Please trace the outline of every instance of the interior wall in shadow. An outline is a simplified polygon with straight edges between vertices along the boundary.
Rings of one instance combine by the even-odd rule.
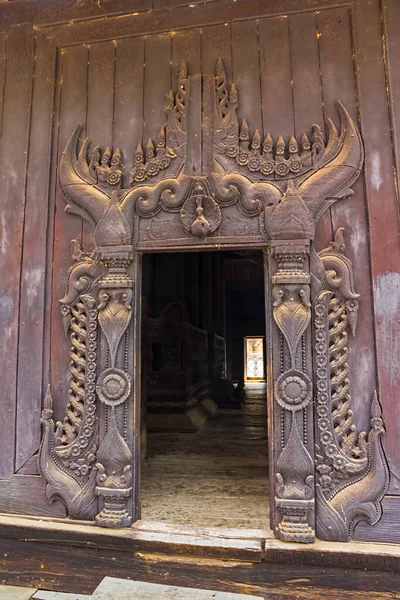
[[[265,312],[264,289],[263,284],[248,284],[226,283],[226,334],[228,378],[234,381],[244,379],[244,338],[247,336],[265,336]]]

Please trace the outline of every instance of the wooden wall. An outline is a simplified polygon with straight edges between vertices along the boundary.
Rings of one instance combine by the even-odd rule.
[[[181,58],[185,58],[190,72],[214,72],[216,58],[222,55],[229,79],[237,84],[239,92],[239,115],[248,118],[250,128],[285,136],[297,135],[330,116],[337,122],[335,103],[340,98],[361,126],[366,152],[365,175],[354,184],[355,197],[337,203],[324,218],[317,233],[317,250],[328,245],[337,226],[346,227],[347,252],[355,267],[357,291],[362,295],[356,338],[349,342],[353,402],[357,420],[362,428],[368,428],[368,409],[373,390],[378,388],[387,428],[385,447],[391,470],[390,495],[400,495],[400,413],[396,405],[400,380],[400,260],[397,174],[400,148],[400,4],[393,0],[342,0],[216,0],[205,2],[178,0],[109,0],[106,8],[88,0],[56,2],[48,0],[16,0],[0,4],[0,84],[5,86],[0,98],[0,324],[1,419],[0,432],[0,478],[7,479],[14,473],[34,473],[31,458],[39,446],[41,401],[46,383],[52,384],[56,419],[62,418],[67,396],[68,340],[64,339],[58,301],[63,295],[70,258],[70,239],[80,239],[87,250],[91,247],[90,232],[76,216],[66,215],[57,180],[57,163],[74,125],[80,121],[94,144],[121,146],[129,171],[137,142],[155,135],[164,119],[162,99],[174,83]]]

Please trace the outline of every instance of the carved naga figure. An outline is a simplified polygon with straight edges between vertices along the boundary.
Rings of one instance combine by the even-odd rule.
[[[373,399],[371,433],[357,436],[350,405],[346,358],[347,326],[354,330],[358,295],[354,292],[352,266],[340,250],[340,237],[317,257],[312,245],[319,217],[336,201],[352,195],[351,187],[363,166],[363,147],[358,129],[342,104],[337,103],[341,124],[340,135],[332,120],[327,120],[327,143],[321,128],[314,124],[310,135],[273,140],[270,133],[251,132],[246,120],[237,121],[238,93],[235,85],[228,86],[223,63],[218,59],[215,76],[203,75],[203,85],[181,65],[176,94],[169,92],[165,106],[167,118],[156,139],[138,143],[127,182],[120,149],[89,150],[89,140],[80,141],[82,127],[78,125],[67,144],[60,163],[59,178],[67,209],[92,225],[96,251],[91,255],[83,254],[75,243],[66,297],[61,300],[63,318],[71,337],[70,390],[65,421],[54,428],[49,390],[42,415],[44,431],[39,460],[49,499],[61,498],[72,518],[95,518],[100,526],[128,526],[134,518],[133,435],[128,426],[133,414],[133,267],[137,249],[146,248],[148,229],[162,217],[173,223],[173,238],[177,245],[246,243],[252,230],[251,243],[267,249],[272,302],[270,306],[273,391],[272,442],[276,482],[272,519],[276,536],[289,541],[313,542],[315,535],[315,501],[317,505],[317,534],[328,539],[348,539],[359,517],[375,522],[379,515],[379,502],[387,487],[387,473],[380,441],[383,430],[378,401]],[[205,97],[196,106],[212,107],[197,140],[190,100],[197,91]],[[196,171],[193,156],[200,146],[202,154],[201,171]],[[314,402],[317,437],[316,457],[314,445]],[[243,237],[239,238],[238,226],[245,221]]]

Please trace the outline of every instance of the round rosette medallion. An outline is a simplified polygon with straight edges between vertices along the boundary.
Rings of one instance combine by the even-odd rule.
[[[312,384],[310,378],[305,374],[296,370],[289,370],[280,375],[277,380],[275,386],[275,393],[277,401],[281,407],[294,412],[303,408],[308,405],[312,397]]]
[[[97,381],[96,390],[100,401],[109,406],[116,406],[123,403],[130,396],[131,386],[131,381],[129,375],[125,372],[119,369],[113,368],[109,368],[101,373]]]

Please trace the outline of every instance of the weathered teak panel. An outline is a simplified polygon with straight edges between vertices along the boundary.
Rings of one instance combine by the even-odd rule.
[[[291,153],[292,162],[301,151],[301,134],[330,117],[340,126],[334,104],[341,99],[355,123],[359,120],[366,152],[365,173],[354,185],[354,196],[342,199],[323,214],[315,235],[315,247],[324,263],[339,265],[352,284],[339,290],[339,301],[361,300],[355,337],[346,337],[353,417],[345,406],[340,435],[352,438],[352,418],[358,432],[369,430],[369,405],[377,388],[387,431],[385,448],[392,476],[390,493],[399,494],[400,453],[397,442],[400,423],[395,399],[399,359],[397,351],[397,280],[399,269],[398,221],[389,120],[396,124],[396,80],[388,72],[393,111],[388,111],[378,2],[372,2],[366,12],[359,0],[352,3],[292,0],[281,1],[272,8],[265,2],[231,2],[224,0],[212,4],[177,8],[172,0],[169,8],[155,5],[150,13],[146,2],[139,2],[136,16],[78,21],[72,25],[50,25],[68,14],[68,7],[48,10],[49,27],[14,26],[7,31],[3,121],[1,147],[3,183],[2,276],[2,372],[7,374],[2,387],[2,405],[7,418],[1,438],[0,476],[6,478],[19,471],[22,486],[24,473],[35,473],[33,456],[39,447],[42,384],[52,383],[54,417],[63,419],[68,395],[69,340],[65,338],[59,303],[65,292],[72,238],[78,241],[85,253],[94,250],[92,228],[77,216],[64,214],[65,201],[58,181],[58,166],[72,130],[79,121],[86,135],[104,150],[121,148],[124,162],[123,187],[129,187],[129,173],[135,161],[141,166],[140,142],[151,163],[150,138],[156,141],[165,119],[165,97],[171,87],[177,92],[176,78],[191,79],[187,97],[186,154],[172,160],[168,176],[176,177],[180,165],[187,174],[209,175],[213,128],[209,125],[213,110],[212,90],[217,59],[222,57],[228,90],[231,82],[238,86],[238,118],[247,120],[240,130],[239,151],[252,142],[251,154],[258,160],[258,146],[270,130],[275,148],[281,134],[286,144],[294,134],[300,146]],[[191,221],[179,220],[179,212],[164,211],[135,221],[133,245],[142,250],[165,247],[203,247],[216,242],[270,248],[271,238],[284,239],[285,224],[273,235],[261,232],[258,219],[232,205],[215,208],[216,186],[202,212],[215,232],[204,242],[197,242]],[[298,297],[294,300],[304,316],[302,372],[308,377],[319,369],[311,363],[312,327],[308,317],[320,306],[314,280],[322,277],[321,264],[306,242],[294,252],[306,259],[298,276],[307,288],[310,268],[313,291],[311,308]],[[283,352],[284,371],[291,359],[283,344],[294,344],[293,353],[301,352],[278,318],[279,303],[275,297],[275,321],[270,297],[267,301],[275,357]],[[282,445],[276,438],[283,427],[283,447],[287,447],[292,420],[288,411],[277,409],[270,380],[270,402],[276,417],[271,425],[274,448],[272,470],[275,475]],[[137,407],[130,396],[129,407],[116,423],[132,454],[138,454],[133,430],[126,423],[138,422]],[[123,357],[122,345],[117,351],[120,371],[133,370],[132,321],[123,340],[127,354]],[[266,176],[238,160],[235,164],[225,157],[220,161],[226,170],[263,182]],[[314,455],[311,403],[304,413],[303,446]],[[275,244],[277,254],[268,258],[268,287],[281,285],[275,277],[276,268],[291,269],[278,261],[280,244]],[[14,11],[1,5],[4,27],[19,21],[20,2],[16,0]],[[387,21],[389,65],[395,63],[396,33]],[[295,193],[276,172],[275,189],[295,203]],[[97,375],[106,367],[106,333],[98,344]],[[138,473],[134,461],[134,511],[128,501],[128,513],[139,516]],[[350,262],[342,257],[343,245],[340,235],[323,254],[342,225],[346,230],[346,255],[353,265],[354,283]],[[46,23],[46,17],[36,15],[34,5],[24,15],[28,21]],[[392,24],[400,9],[388,0],[386,8]],[[100,438],[107,428],[106,409],[100,408]],[[357,449],[363,474],[365,449],[361,440]],[[75,243],[73,259],[78,263],[84,257]],[[122,0],[109,12],[122,13],[126,8]],[[379,539],[379,525],[364,535],[374,538]],[[283,369],[273,360],[275,383]],[[166,174],[162,170],[149,183],[162,182]],[[380,516],[377,503],[369,516],[373,520]],[[306,456],[302,469],[315,473]],[[133,388],[138,395],[139,376],[133,378]],[[104,277],[104,272],[94,264],[94,274]],[[181,70],[181,59],[186,60],[187,74]],[[210,196],[205,187],[196,196]],[[312,508],[307,523],[313,528]],[[332,472],[316,471],[332,479]],[[38,510],[43,515],[46,509],[44,501]],[[345,326],[350,313],[341,316]],[[282,515],[272,515],[276,525]],[[371,500],[380,500],[379,489]],[[0,81],[2,38],[0,33]],[[143,185],[139,175],[134,186]],[[87,16],[97,14],[93,6]],[[174,96],[175,107],[182,100]],[[300,190],[302,178],[295,179]]]

